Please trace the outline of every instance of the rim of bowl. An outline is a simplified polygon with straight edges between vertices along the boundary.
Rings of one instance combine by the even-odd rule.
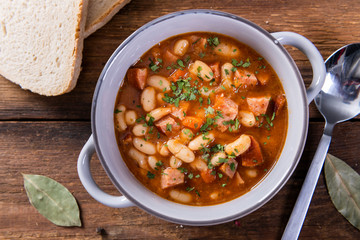
[[[99,77],[93,96],[91,111],[91,123],[92,133],[94,137],[95,148],[99,159],[104,169],[111,181],[124,196],[138,207],[151,214],[164,220],[179,224],[195,226],[206,226],[224,223],[234,220],[247,215],[255,211],[261,207],[276,195],[286,183],[294,171],[301,157],[305,144],[308,130],[309,112],[308,105],[306,105],[306,100],[307,98],[302,77],[294,61],[286,50],[269,32],[252,22],[241,17],[226,12],[204,9],[193,9],[191,10],[187,10],[175,12],[157,18],[145,24],[134,32],[120,44],[107,61]],[[296,152],[294,161],[289,170],[288,168],[288,173],[271,192],[269,192],[265,198],[255,204],[253,207],[242,213],[235,213],[231,216],[206,221],[186,220],[168,216],[160,213],[144,205],[128,194],[118,182],[114,180],[115,178],[106,163],[99,147],[95,121],[97,100],[101,86],[104,80],[105,75],[114,60],[124,47],[143,31],[152,26],[172,18],[187,14],[203,14],[214,15],[231,19],[242,22],[249,25],[262,33],[272,41],[276,43],[279,48],[284,54],[289,61],[296,76],[296,80],[300,82],[300,86],[303,86],[301,93],[305,103],[304,108],[304,130],[302,133],[302,139],[304,139]],[[199,207],[197,206],[193,206],[189,205],[189,207]],[[268,176],[264,176],[265,179]],[[263,178],[260,182],[264,180]]]

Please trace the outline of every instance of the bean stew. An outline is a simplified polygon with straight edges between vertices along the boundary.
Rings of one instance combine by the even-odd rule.
[[[262,180],[276,162],[282,150],[286,136],[288,120],[288,113],[285,94],[280,81],[275,72],[265,59],[248,46],[230,37],[216,33],[194,32],[175,36],[161,42],[150,49],[128,70],[123,84],[118,93],[114,111],[115,132],[120,152],[129,169],[142,184],[163,198],[180,203],[199,206],[212,205],[229,201],[246,193]]]

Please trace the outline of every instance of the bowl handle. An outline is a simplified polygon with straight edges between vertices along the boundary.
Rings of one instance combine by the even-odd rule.
[[[321,55],[316,47],[308,39],[301,35],[293,32],[276,32],[270,34],[283,45],[289,45],[293,46],[297,48],[305,54],[309,60],[311,64],[313,73],[313,77],[310,87],[306,90],[308,103],[309,105],[311,102],[320,91],[324,83],[326,74],[324,61]]]
[[[95,147],[93,138],[92,134],[82,149],[79,156],[77,166],[78,174],[81,182],[87,191],[94,199],[103,204],[110,207],[117,208],[122,208],[134,206],[133,203],[123,196],[113,196],[106,193],[99,188],[92,177],[90,169],[90,164],[91,158],[95,151]]]

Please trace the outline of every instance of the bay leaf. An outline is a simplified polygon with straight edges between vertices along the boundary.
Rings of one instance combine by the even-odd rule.
[[[348,165],[343,161],[336,157],[328,153],[327,155],[324,168],[326,183],[330,197],[337,210],[355,227],[360,230],[360,175]]]
[[[65,187],[56,181],[50,178],[40,175],[22,174],[24,179],[24,185],[28,198],[30,202],[38,211],[41,214],[50,221],[55,224],[59,226],[81,226],[80,214],[78,206],[76,200],[66,187]]]

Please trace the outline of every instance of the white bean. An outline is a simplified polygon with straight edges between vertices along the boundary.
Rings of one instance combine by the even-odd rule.
[[[176,157],[183,161],[184,162],[189,163],[194,161],[195,160],[195,156],[193,152],[186,146],[178,141],[173,139],[172,139],[167,142],[167,143],[169,151]]]
[[[234,58],[238,57],[240,54],[240,49],[234,45],[229,43],[224,43],[222,42],[215,47],[214,52],[219,55],[222,56]]]
[[[121,105],[116,108],[115,115],[116,127],[121,131],[122,131],[126,130],[127,126],[125,119],[125,115],[126,107],[123,105]]]
[[[132,132],[133,134],[138,137],[143,136],[147,133],[148,129],[148,127],[146,125],[142,124],[137,124],[133,127]]]
[[[246,173],[249,177],[254,178],[257,176],[257,170],[255,169],[248,169],[247,168]]]
[[[136,122],[137,116],[137,115],[136,111],[132,110],[129,110],[125,112],[125,120],[127,125],[132,125]]]
[[[148,156],[147,160],[150,167],[154,170],[158,169],[156,168],[156,164],[158,161],[156,157],[154,156]]]
[[[226,63],[221,66],[221,85],[228,89],[229,88],[231,88],[233,78],[233,74],[234,75],[232,70],[233,66],[231,63]]]
[[[180,135],[180,140],[181,140],[183,144],[188,144],[194,136],[193,132],[189,129],[187,128],[185,128],[181,130]]]
[[[239,114],[240,122],[241,124],[247,127],[253,127],[255,124],[255,117],[253,113],[249,111],[239,111],[238,116]]]
[[[150,76],[147,80],[147,83],[148,85],[153,87],[157,90],[161,92],[166,92],[170,90],[170,82],[165,77],[158,75],[152,75],[154,76]]]
[[[188,145],[189,149],[194,150],[194,151],[199,150],[210,143],[211,142],[215,139],[215,135],[212,133],[210,133],[207,135],[202,134],[197,137],[191,141]]]
[[[187,40],[183,39],[176,41],[174,45],[173,51],[176,55],[181,56],[183,56],[187,51],[189,46],[189,42]]]
[[[143,138],[135,137],[133,140],[133,144],[135,148],[144,153],[150,155],[154,155],[156,153],[156,149],[154,144],[151,143],[144,140]]]
[[[220,160],[222,159],[226,159],[226,154],[223,152],[219,152],[217,153],[216,153],[212,156],[211,160],[211,164],[214,166],[219,166],[223,161]]]
[[[151,110],[155,109],[156,105],[156,92],[154,88],[152,87],[146,87],[143,91],[141,95],[141,102],[143,109],[147,112],[151,111]]]
[[[182,165],[182,161],[174,156],[172,156],[169,161],[171,169],[172,168],[176,168],[176,169],[180,167]]]
[[[170,153],[166,145],[164,144],[162,144],[158,142],[157,145],[157,149],[158,153],[162,156],[169,156],[170,154]]]
[[[188,203],[192,200],[192,198],[191,194],[186,192],[173,189],[169,193],[170,197],[179,202]]]
[[[233,142],[226,145],[225,148],[225,152],[229,155],[233,155],[238,156],[247,151],[251,144],[251,140],[249,136],[244,134],[243,133],[240,137]]]
[[[139,166],[140,167],[144,169],[148,169],[148,167],[146,159],[146,155],[140,152],[136,149],[133,147],[132,146],[128,152],[129,157],[136,161]]]
[[[207,164],[200,158],[196,158],[193,162],[190,163],[190,166],[195,169],[199,171],[206,171],[208,168]]]
[[[213,77],[213,72],[209,66],[205,63],[201,61],[197,60],[192,64],[191,65],[189,69],[189,72],[197,76],[203,80],[206,81],[210,81]]]
[[[153,110],[148,114],[147,113],[146,120],[147,121],[151,120],[150,119],[150,116],[154,118],[153,121],[156,121],[160,119],[165,116],[171,112],[171,108],[166,108],[160,107],[162,108],[157,108]]]

